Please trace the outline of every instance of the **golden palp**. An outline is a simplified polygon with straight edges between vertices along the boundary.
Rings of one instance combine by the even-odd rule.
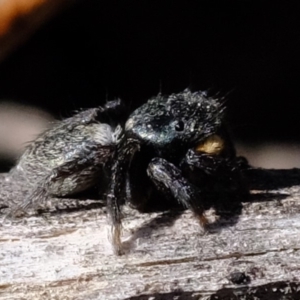
[[[197,153],[198,152],[203,152],[212,155],[219,155],[224,148],[224,141],[220,136],[216,135],[212,135],[205,140],[198,144],[195,149]]]

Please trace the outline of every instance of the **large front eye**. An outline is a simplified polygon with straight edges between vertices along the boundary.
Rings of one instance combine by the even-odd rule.
[[[179,132],[184,130],[184,122],[182,121],[178,121],[175,125],[175,130]]]

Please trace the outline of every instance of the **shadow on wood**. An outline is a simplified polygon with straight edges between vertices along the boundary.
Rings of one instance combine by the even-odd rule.
[[[110,228],[107,223],[104,204],[95,200],[69,199],[53,199],[50,212],[17,219],[4,221],[0,229],[0,299],[7,299],[159,299],[239,299],[234,297],[243,295],[248,299],[282,299],[280,295],[285,294],[286,299],[299,299],[300,257],[300,204],[299,193],[300,170],[250,170],[248,175],[252,192],[250,198],[239,203],[239,208],[220,220],[212,207],[205,213],[211,224],[207,232],[203,232],[190,211],[175,210],[170,212],[141,213],[125,206],[124,229],[123,238],[129,249],[128,254],[120,257],[114,256],[109,239]],[[23,201],[22,183],[8,181],[3,174],[0,181],[0,203],[2,207],[9,206],[10,201]],[[245,274],[246,281],[233,279],[232,273]]]

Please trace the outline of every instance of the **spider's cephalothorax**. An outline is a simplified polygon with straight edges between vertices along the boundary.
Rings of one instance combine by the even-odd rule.
[[[203,202],[208,200],[206,195],[222,195],[247,192],[243,184],[240,169],[240,160],[236,158],[234,149],[228,137],[223,121],[224,107],[220,100],[207,97],[205,93],[186,90],[181,93],[166,96],[159,95],[151,99],[132,113],[127,120],[123,130],[120,125],[115,127],[117,112],[122,105],[119,100],[109,102],[102,108],[89,109],[58,123],[39,137],[29,145],[11,174],[18,173],[28,180],[31,190],[23,204],[14,211],[33,206],[50,196],[66,196],[86,189],[96,184],[104,187],[110,219],[112,223],[113,245],[117,255],[122,253],[120,233],[121,229],[121,205],[126,201],[141,208],[158,198],[169,203],[175,200],[193,211],[203,225],[207,222],[203,214]]]

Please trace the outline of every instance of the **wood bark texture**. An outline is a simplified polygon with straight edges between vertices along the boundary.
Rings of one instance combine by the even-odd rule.
[[[208,209],[206,214],[210,222],[208,229],[204,233],[190,211],[177,210],[165,212],[141,213],[128,207],[124,207],[124,225],[123,238],[127,253],[122,256],[114,256],[109,239],[110,227],[107,222],[104,202],[94,200],[52,199],[48,213],[32,215],[16,219],[2,219],[0,230],[0,299],[156,299],[300,299],[300,169],[289,170],[249,170],[248,175],[252,192],[250,198],[237,203]],[[3,174],[0,179],[2,216],[6,215],[4,206],[9,206],[11,201],[22,201],[22,184],[8,179],[7,175]]]

